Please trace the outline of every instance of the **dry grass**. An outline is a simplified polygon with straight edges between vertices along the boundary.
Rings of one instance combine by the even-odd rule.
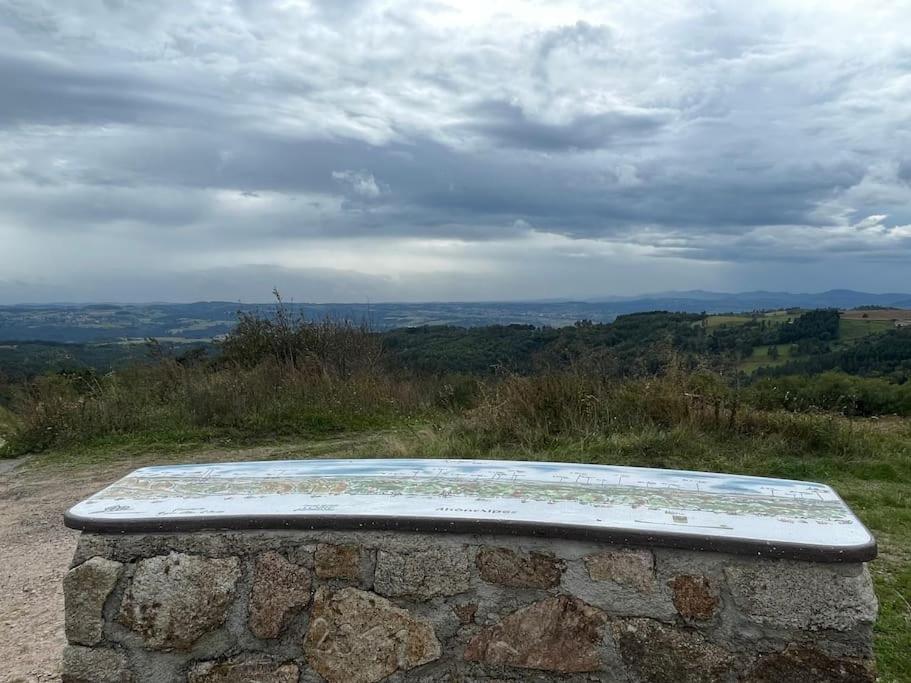
[[[21,426],[9,436],[8,454],[47,450],[53,447],[91,443],[96,440],[151,441],[158,443],[203,442],[227,436],[246,439],[329,434],[352,430],[381,429],[424,414],[435,397],[433,387],[417,379],[400,379],[381,373],[362,373],[339,377],[306,368],[295,368],[268,361],[254,367],[189,368],[167,361],[154,366],[138,367],[101,377],[42,376],[22,389],[14,403]]]

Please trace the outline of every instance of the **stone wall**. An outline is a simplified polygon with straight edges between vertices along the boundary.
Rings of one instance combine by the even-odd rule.
[[[194,683],[329,681],[333,683],[371,683],[377,681],[559,681],[685,682],[874,681],[871,646],[876,603],[867,569],[861,564],[824,564],[655,548],[632,548],[550,539],[387,532],[293,532],[249,531],[120,535],[83,533],[65,583],[66,621],[65,681],[187,681]]]

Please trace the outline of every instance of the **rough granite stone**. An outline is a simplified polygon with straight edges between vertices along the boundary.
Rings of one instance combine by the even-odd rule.
[[[372,593],[353,588],[347,588],[334,592],[324,586],[317,590],[311,614],[310,624],[303,644],[309,666],[331,683],[374,683],[399,671],[406,671],[439,658],[442,653],[441,646],[430,623]]]
[[[814,648],[799,646],[790,646],[783,652],[760,656],[756,666],[744,678],[745,683],[780,683],[784,681],[798,681],[802,683],[874,683],[876,679],[875,667],[872,661],[852,658],[835,658],[825,654]]]
[[[703,576],[683,575],[678,575],[669,582],[670,586],[673,591],[673,603],[679,614],[687,619],[704,620],[712,618],[716,612],[719,605],[718,592],[710,580]]]
[[[63,683],[131,683],[134,679],[129,669],[126,659],[122,653],[106,648],[93,648],[69,645],[64,648],[62,679]]]
[[[394,550],[378,550],[374,584],[376,593],[390,597],[407,597],[420,600],[425,600],[435,596],[450,596],[467,591],[469,587],[470,569],[470,561],[466,548],[462,547],[437,546],[422,550],[404,551]]]
[[[483,579],[490,583],[511,587],[546,589],[558,586],[565,567],[563,562],[556,559],[551,555],[537,552],[525,554],[506,548],[484,547],[477,553],[476,564]]]
[[[647,549],[609,549],[585,558],[585,562],[590,578],[594,581],[610,581],[633,588],[642,593],[652,593],[655,589],[655,563],[653,553]]]
[[[166,556],[156,556],[139,562],[132,581],[124,597],[118,620],[126,626],[142,636],[148,647],[155,649],[189,649],[196,640],[225,621],[228,607],[234,596],[236,583],[240,576],[239,558],[210,559],[199,556],[172,553]]]
[[[354,581],[358,579],[360,574],[361,550],[357,544],[328,544],[322,543],[317,546],[315,557],[316,576],[321,579],[342,579]]]
[[[247,659],[235,659],[223,661],[212,661],[200,662],[192,666],[187,678],[187,683],[298,683],[300,672],[299,667],[292,662],[278,662],[266,657],[254,657]]]
[[[865,567],[830,566],[803,562],[781,560],[748,565],[742,564],[725,567],[725,573],[735,604],[745,613],[761,623],[780,627],[810,630],[829,629],[843,631],[851,629],[860,624],[872,624],[877,614],[877,602],[869,575]]]
[[[646,575],[645,582],[635,578],[643,575],[633,574],[631,580],[620,582],[613,580],[593,580],[584,561],[567,562],[567,569],[561,581],[561,591],[573,595],[587,603],[604,611],[612,617],[642,617],[656,619],[673,624],[679,616],[672,602],[672,592],[665,579],[659,582],[657,575]],[[644,591],[639,588],[647,585],[648,589]],[[601,576],[596,569],[595,576]]]
[[[603,612],[571,596],[561,595],[531,604],[508,615],[497,624],[487,628],[470,640],[464,654],[466,660],[490,664],[567,673],[596,671],[602,668],[600,649],[603,628],[608,618]]]
[[[569,539],[363,530],[210,531],[144,534],[81,534],[74,567],[98,557],[125,563],[108,598],[80,596],[107,619],[95,648],[70,647],[65,656],[68,681],[189,681],[197,683],[244,681],[348,682],[526,681],[530,683],[612,681],[627,683],[708,681],[873,683],[872,622],[876,603],[863,597],[868,580],[861,564],[826,564],[664,548],[640,548]],[[279,623],[279,640],[253,638],[251,616],[261,598],[272,612],[262,623]],[[547,588],[530,587],[542,574],[553,582],[534,553],[561,565],[557,583]],[[288,580],[282,569],[306,575],[310,589],[290,596],[271,595],[301,584]],[[379,590],[389,591],[389,601],[370,592],[379,553]],[[258,560],[261,580],[266,596],[255,598]],[[848,627],[838,633],[827,626],[840,621]],[[83,619],[66,615],[84,629]],[[817,631],[796,626],[810,622]],[[267,554],[275,561],[267,573]],[[109,621],[125,622],[134,632]]]
[[[651,683],[719,683],[731,680],[735,659],[731,653],[718,646],[708,642],[697,632],[665,625],[649,619],[638,618],[613,621],[611,628],[623,663],[642,680]]]
[[[306,606],[310,600],[311,580],[310,571],[306,568],[292,563],[279,553],[271,551],[260,555],[256,558],[253,585],[250,600],[249,627],[255,636],[266,639],[277,638],[288,624],[296,610]]]
[[[123,570],[121,563],[98,557],[93,557],[69,571],[63,581],[65,604],[65,631],[68,642],[72,644],[95,645],[101,641],[103,632],[103,609],[106,601],[116,584]]]

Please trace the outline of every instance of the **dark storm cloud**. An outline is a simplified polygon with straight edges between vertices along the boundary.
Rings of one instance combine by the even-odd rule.
[[[821,6],[813,21],[776,2],[757,8],[695,3],[594,8],[568,1],[561,12],[518,4],[333,2],[167,2],[157,5],[85,1],[78,9],[53,2],[0,2],[0,219],[0,277],[25,283],[45,239],[71,245],[75,270],[104,269],[132,244],[185,274],[188,289],[203,285],[189,271],[280,263],[286,255],[338,243],[338,279],[407,296],[409,285],[382,279],[446,266],[443,240],[458,240],[477,282],[482,271],[510,272],[518,289],[535,276],[509,270],[512,254],[528,250],[530,260],[552,256],[560,284],[572,288],[578,259],[676,259],[726,264],[824,261],[828,257],[884,260],[911,253],[911,139],[908,135],[907,40],[880,36],[904,14],[883,4],[879,18],[859,25],[851,11]],[[406,242],[422,244],[427,257],[394,258]],[[370,240],[378,249],[346,255],[350,240]],[[331,280],[332,270],[310,260],[306,271]],[[878,49],[860,49],[865,35]]]
[[[911,160],[904,160],[899,163],[897,174],[900,179],[906,182],[911,183]]]
[[[3,84],[3,96],[0,100],[0,126],[31,124],[51,125],[66,124],[149,123],[177,122],[193,113],[191,108],[164,96],[157,84],[150,83],[135,74],[99,69],[80,69],[71,64],[41,56],[12,55],[0,51],[0,80]]]
[[[488,239],[501,238],[515,219],[523,219],[540,228],[584,238],[623,234],[642,224],[659,224],[681,229],[741,230],[745,226],[818,223],[812,212],[834,187],[855,185],[863,176],[863,169],[852,165],[793,165],[789,168],[688,172],[685,177],[656,163],[640,171],[649,180],[627,187],[596,169],[530,162],[523,156],[494,158],[480,153],[456,150],[426,139],[376,147],[355,140],[301,140],[254,134],[237,139],[221,134],[160,132],[141,140],[96,142],[95,154],[105,163],[69,173],[82,182],[75,193],[62,189],[63,197],[45,189],[46,201],[38,206],[31,197],[12,199],[12,205],[51,219],[55,216],[84,223],[122,218],[168,225],[203,218],[205,209],[190,193],[214,187],[243,192],[283,192],[292,196],[310,193],[346,193],[353,212],[345,211],[323,222],[302,227],[294,211],[273,218],[254,233],[257,240],[267,233],[347,234],[426,235]],[[106,189],[91,190],[113,175],[127,188],[144,188],[140,195],[123,204]],[[344,174],[366,174],[378,186],[375,194],[356,193]],[[173,196],[173,187],[186,189],[185,201]]]
[[[474,106],[469,113],[473,122],[464,126],[469,130],[479,132],[496,144],[521,149],[551,151],[576,150],[594,150],[616,145],[632,145],[650,133],[655,133],[668,119],[667,114],[615,112],[591,115],[581,115],[559,124],[531,121],[521,108],[507,102],[491,101]]]

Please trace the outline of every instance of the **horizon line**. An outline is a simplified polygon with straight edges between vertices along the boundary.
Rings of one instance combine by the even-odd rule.
[[[814,292],[793,292],[785,290],[748,290],[731,292],[700,289],[648,292],[631,295],[593,295],[586,297],[565,297],[518,299],[468,299],[353,301],[296,301],[292,298],[284,301],[288,305],[339,306],[409,305],[495,304],[597,304],[620,303],[639,300],[676,298],[695,298],[687,295],[699,294],[717,296],[771,295],[778,296],[819,296],[837,293],[846,293],[877,297],[888,296],[911,297],[911,293],[894,291],[873,292],[843,288],[835,288]],[[134,301],[98,300],[0,303],[0,307],[81,306],[145,306],[168,305],[223,304],[248,306],[275,305],[276,301],[250,301],[222,299],[178,300],[148,300]]]

